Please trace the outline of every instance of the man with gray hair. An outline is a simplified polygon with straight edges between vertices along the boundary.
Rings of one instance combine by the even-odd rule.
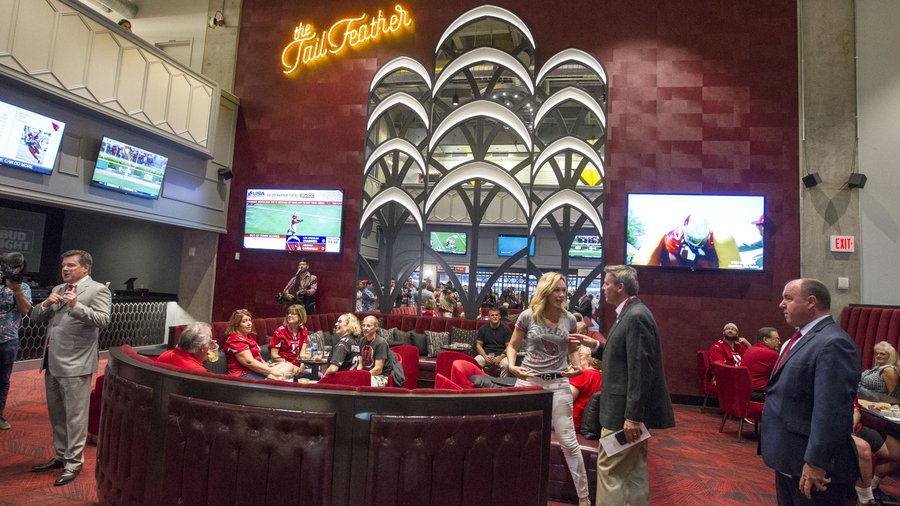
[[[176,348],[166,351],[158,358],[157,362],[171,365],[188,370],[201,371],[207,370],[202,366],[203,361],[213,357],[214,352],[217,361],[218,355],[218,345],[212,337],[211,326],[205,323],[195,322],[187,325],[181,333]]]

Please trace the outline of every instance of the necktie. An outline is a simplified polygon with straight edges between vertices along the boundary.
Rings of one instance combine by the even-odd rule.
[[[801,336],[801,334],[798,330],[791,338],[782,354],[777,363],[774,370],[777,374],[787,357],[792,347],[795,343]]]
[[[66,291],[68,292],[71,291],[75,291],[76,289],[76,285],[72,284],[68,284],[67,287]]]

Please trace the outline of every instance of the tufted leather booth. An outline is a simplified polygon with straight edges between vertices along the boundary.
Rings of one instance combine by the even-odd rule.
[[[366,481],[366,505],[400,504],[437,506],[450,505],[541,505],[540,484],[526,477],[538,474],[543,450],[540,429],[542,414],[538,412],[523,412],[515,414],[411,417],[376,415],[372,417],[369,441],[369,471]]]
[[[567,501],[578,504],[578,496],[562,450],[557,440],[554,432],[551,437],[549,484],[548,482],[549,496],[555,500]],[[589,497],[593,499],[596,495],[596,471],[598,440],[588,440],[577,434],[577,439],[580,446],[586,469],[590,493]]]
[[[843,309],[840,318],[840,327],[847,332],[856,344],[860,351],[862,367],[866,369],[872,366],[874,358],[873,346],[878,342],[886,341],[896,348],[900,348],[900,308],[896,307],[878,306],[850,305]]]
[[[174,394],[170,396],[164,443],[166,458],[162,504],[289,504],[330,505],[335,429],[335,414],[280,410],[219,403]]]

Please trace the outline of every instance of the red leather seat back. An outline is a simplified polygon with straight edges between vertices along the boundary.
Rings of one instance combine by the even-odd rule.
[[[265,319],[259,318],[252,319],[253,329],[256,333],[255,337],[258,344],[267,344],[268,342],[267,336],[272,335],[267,331],[267,327]]]
[[[401,323],[399,327],[401,331],[407,332],[416,329],[416,324],[420,317],[413,315],[404,315],[401,320]]]
[[[461,320],[459,327],[464,330],[476,330],[482,325],[486,323],[478,320]]]
[[[267,336],[271,337],[274,333],[277,328],[283,324],[284,317],[274,317],[270,318],[265,319],[267,331]]]
[[[384,321],[383,328],[388,329],[399,328],[402,320],[402,315],[398,313],[399,314],[393,314],[386,316]],[[396,309],[402,309],[400,308],[393,308]]]
[[[319,381],[319,384],[332,384],[354,386],[371,386],[371,376],[369,372],[364,370],[350,370],[348,371],[338,371],[332,374],[323,376]]]
[[[451,372],[452,363],[457,360],[461,360],[478,365],[477,361],[472,357],[467,354],[461,352],[450,350],[439,352],[436,358],[435,373],[444,375],[444,376],[452,379]]]
[[[451,365],[451,371],[450,380],[464,389],[475,389],[474,385],[469,378],[474,375],[486,375],[481,367],[476,364],[461,360],[456,360]]]
[[[225,331],[227,326],[227,322],[212,322],[211,324],[213,335],[213,337],[217,342],[219,346],[219,349],[224,349],[224,343],[227,337]]]
[[[448,378],[442,374],[435,374],[434,389],[443,390],[460,391],[464,388],[458,385]],[[419,393],[425,389],[420,389],[415,392]]]
[[[749,372],[747,367],[731,366],[716,362],[712,365],[718,388],[718,395],[722,411],[736,418],[758,418],[760,413],[755,413],[749,408],[752,386]]]
[[[532,411],[513,414],[417,417],[372,415],[370,427],[365,505],[397,504],[410,505],[444,504],[473,505],[508,504],[537,504],[547,476],[542,476],[541,465],[545,450],[542,435],[543,416],[541,412]],[[477,456],[461,449],[479,448]],[[480,440],[504,443],[478,445]]]
[[[281,410],[220,403],[172,394],[170,398],[165,440],[166,464],[161,504],[260,504],[260,497],[273,498],[272,485],[277,487],[277,502],[284,504],[331,505],[336,414]],[[204,473],[196,474],[195,469],[203,469]],[[261,496],[260,487],[265,488],[265,495]]]
[[[416,388],[418,381],[419,359],[419,352],[417,347],[413,345],[400,345],[390,348],[400,357],[404,375],[404,388],[410,390]]]
[[[696,354],[697,358],[697,374],[700,391],[704,393],[716,393],[709,390],[711,374],[708,352],[708,350],[697,350]]]

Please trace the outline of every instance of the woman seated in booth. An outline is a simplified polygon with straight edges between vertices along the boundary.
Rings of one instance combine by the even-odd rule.
[[[297,359],[301,356],[307,356],[309,340],[307,328],[305,326],[307,316],[304,306],[300,304],[294,304],[287,307],[283,323],[274,332],[269,344],[272,362],[277,363],[288,362],[297,366],[301,366]]]
[[[882,401],[885,395],[892,397],[898,397],[900,393],[897,391],[900,368],[898,368],[898,354],[894,347],[886,341],[882,341],[874,345],[874,362],[873,367],[862,372],[859,387],[860,398],[868,400]]]
[[[584,346],[578,346],[577,351],[582,370],[582,374],[569,378],[569,386],[572,393],[573,401],[573,420],[575,429],[577,433],[581,433],[582,417],[587,403],[594,394],[600,391],[602,384],[602,377],[599,369],[600,361],[592,357],[590,348]]]
[[[303,369],[288,362],[284,362],[270,366],[261,358],[259,346],[255,339],[255,333],[252,322],[252,316],[247,309],[239,309],[234,312],[229,320],[226,330],[227,337],[224,348],[227,357],[228,375],[254,379],[268,379],[283,380],[286,373],[292,376],[302,374]]]
[[[436,305],[434,299],[427,299],[424,304],[424,308],[421,315],[426,316],[432,317],[436,316]]]
[[[332,350],[328,360],[328,366],[324,372],[325,376],[340,371],[345,371],[358,368],[360,357],[361,347],[359,342],[361,331],[361,326],[356,316],[351,313],[341,314],[336,323],[334,329],[335,334],[339,337],[339,340]]]

